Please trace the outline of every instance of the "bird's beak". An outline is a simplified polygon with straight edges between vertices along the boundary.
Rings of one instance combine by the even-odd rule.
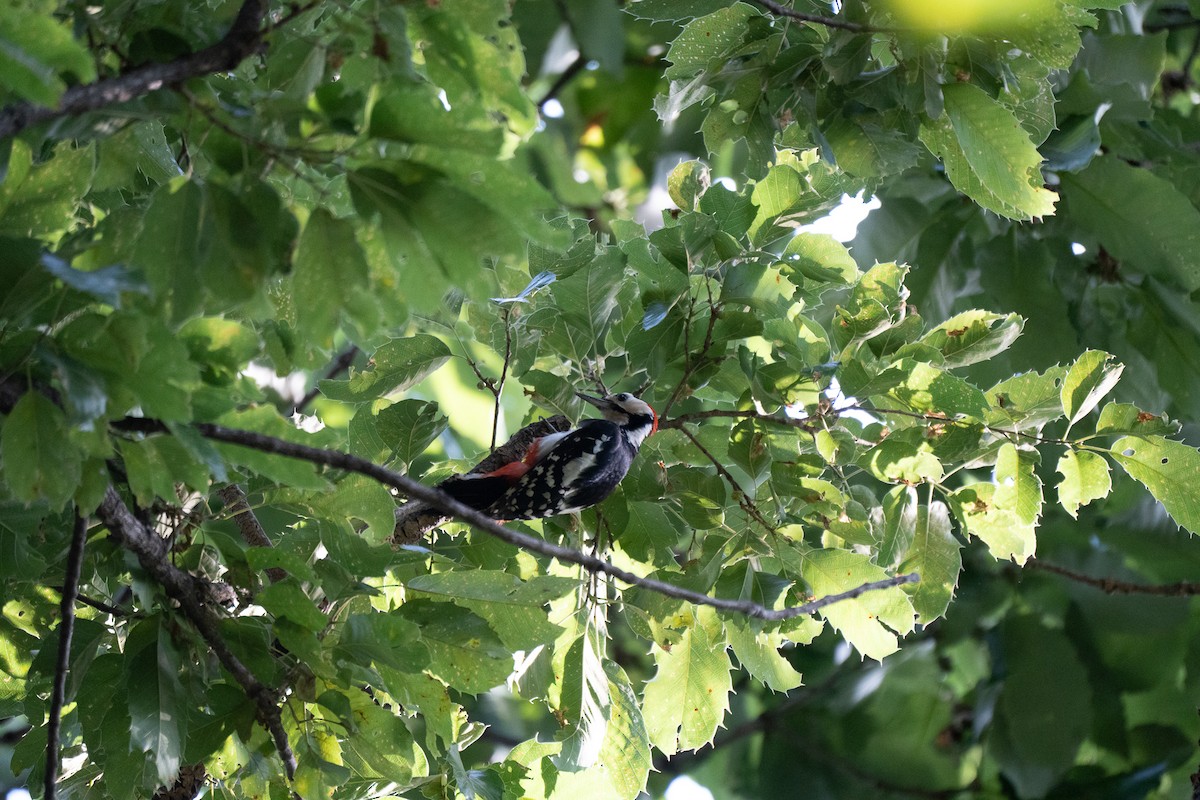
[[[576,392],[577,397],[598,408],[605,408],[606,404],[603,399],[588,395],[580,392]]]

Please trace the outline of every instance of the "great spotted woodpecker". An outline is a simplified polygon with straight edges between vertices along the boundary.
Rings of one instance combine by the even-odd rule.
[[[458,500],[499,520],[535,519],[573,512],[600,502],[609,496],[626,474],[643,441],[658,428],[657,416],[649,405],[628,393],[612,394],[602,399],[577,392],[580,398],[600,409],[604,419],[586,419],[577,428],[543,437],[534,441],[522,459],[485,474],[457,476],[441,483],[438,487]]]

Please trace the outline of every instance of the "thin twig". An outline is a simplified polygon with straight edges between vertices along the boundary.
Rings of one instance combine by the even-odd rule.
[[[775,527],[768,522],[742,489],[734,477],[720,462],[699,440],[691,431],[684,427],[677,428],[713,464],[719,474],[733,489],[738,495],[738,504],[768,532],[775,532]]]
[[[685,423],[714,418],[750,419],[766,423],[796,428],[811,433],[815,431],[815,427],[810,420],[762,413],[754,410],[725,410],[718,409],[709,411],[691,412],[679,415],[670,419],[660,420],[658,429],[681,428]]]
[[[111,485],[96,513],[108,528],[111,537],[121,546],[135,554],[141,566],[179,606],[185,617],[189,620],[223,666],[234,678],[255,706],[258,720],[269,733],[282,760],[289,779],[294,778],[297,763],[282,723],[276,692],[261,683],[231,650],[220,632],[218,619],[202,599],[204,592],[201,582],[194,576],[174,566],[168,558],[167,543],[139,521]]]
[[[551,100],[556,98],[558,94],[587,64],[587,58],[580,53],[564,70],[536,104],[539,111]]]
[[[1082,574],[1054,564],[1034,560],[1029,562],[1029,566],[1065,577],[1069,579],[1101,590],[1108,594],[1138,594],[1173,597],[1186,597],[1200,595],[1200,583],[1186,581],[1170,584],[1157,585],[1139,584],[1108,578],[1097,578]]]
[[[889,28],[874,27],[832,17],[810,14],[797,11],[772,0],[748,0],[776,15],[809,23],[858,33],[885,32],[893,30]]]
[[[65,699],[67,675],[70,665],[70,651],[75,618],[74,603],[78,593],[87,528],[86,520],[76,508],[60,606],[59,646],[52,689],[47,730],[46,762],[44,797],[48,800],[55,800],[60,760],[60,738],[61,714]]]
[[[271,548],[273,543],[250,507],[244,492],[237,484],[230,484],[218,490],[218,495],[225,504],[246,543],[254,547]],[[267,567],[265,571],[271,584],[284,580],[288,573],[280,567]]]
[[[652,578],[643,578],[589,554],[510,529],[442,492],[370,461],[341,451],[313,447],[280,439],[256,432],[229,428],[211,423],[194,423],[195,429],[204,436],[214,440],[362,474],[418,500],[429,504],[485,533],[523,550],[581,566],[590,571],[608,574],[628,584],[669,597],[769,621],[780,621],[810,614],[829,605],[870,592],[919,581],[919,576],[914,573],[869,583],[795,607],[774,609],[746,600],[732,600],[713,597]],[[163,423],[147,418],[127,418],[113,424],[119,429],[161,433],[170,432]]]
[[[493,389],[494,399],[494,406],[492,432],[490,447],[491,452],[495,452],[501,408],[501,397],[506,380],[511,356],[511,345],[510,306],[503,306],[503,318],[505,333],[505,349],[500,376]]]
[[[107,614],[120,617],[130,615],[129,611],[107,603],[76,593],[75,601]],[[65,586],[49,586],[51,590],[56,591],[63,595]]]
[[[361,351],[356,345],[352,345],[338,356],[326,372],[325,379],[332,379],[339,376],[348,369]],[[304,410],[320,393],[320,389],[315,386],[304,395],[296,405],[294,411],[302,414]]]
[[[698,368],[706,358],[712,345],[715,326],[720,314],[720,306],[713,300],[711,288],[705,279],[709,294],[709,317],[706,327],[705,336],[700,349],[695,357],[691,357],[688,339],[690,326],[693,318],[691,312],[694,307],[694,298],[690,298],[689,313],[685,321],[684,332],[684,347],[686,360],[682,376],[662,410],[662,416],[667,417],[674,404],[682,397],[687,388],[687,383]]]

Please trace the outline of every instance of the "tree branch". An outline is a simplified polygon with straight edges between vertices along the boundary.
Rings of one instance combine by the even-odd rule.
[[[1069,579],[1101,590],[1108,594],[1139,594],[1175,597],[1187,597],[1200,595],[1200,583],[1184,581],[1172,584],[1156,585],[1137,584],[1108,578],[1095,578],[1049,563],[1034,560],[1029,562],[1029,566],[1065,577]]]
[[[194,423],[195,429],[207,438],[361,474],[400,491],[470,525],[476,529],[526,551],[578,565],[591,572],[607,574],[629,585],[639,587],[668,597],[768,621],[780,621],[810,614],[829,605],[870,592],[919,581],[919,575],[913,573],[869,583],[795,607],[774,609],[746,600],[734,600],[713,597],[660,580],[640,577],[592,555],[510,529],[440,491],[365,459],[340,451],[317,448],[250,431],[234,429],[211,423]],[[147,418],[128,418],[113,424],[120,429],[162,433],[170,432],[163,423]]]
[[[753,4],[757,5],[776,15],[812,24],[859,33],[884,32],[892,30],[888,28],[878,28],[832,17],[810,14],[797,11],[772,0],[748,0]]]
[[[325,375],[325,379],[332,379],[339,376],[348,369],[361,351],[356,345],[352,345],[338,356],[328,369]],[[320,389],[315,386],[297,402],[294,411],[303,413],[306,408],[320,393]]]
[[[255,706],[259,721],[269,733],[283,761],[289,778],[294,778],[297,763],[283,726],[275,692],[262,684],[229,648],[219,630],[219,621],[205,602],[203,584],[190,574],[176,567],[169,561],[166,541],[141,524],[121,499],[114,488],[110,486],[97,512],[113,539],[134,554],[142,567],[178,604],[183,613],[196,629],[225,669],[232,675]]]
[[[681,428],[684,423],[691,422],[698,422],[706,419],[715,418],[750,419],[767,423],[796,428],[811,433],[815,432],[815,428],[810,420],[788,417],[783,417],[771,414],[764,414],[754,410],[731,410],[715,409],[705,411],[685,413],[666,420],[660,420],[659,429],[676,428]]]
[[[74,603],[77,596],[87,532],[86,519],[80,515],[77,508],[74,518],[72,536],[60,606],[59,646],[53,683],[47,728],[46,762],[44,792],[45,800],[55,800],[60,759],[59,755],[61,714],[65,698],[67,673],[70,665],[70,651],[75,618]]]
[[[218,493],[239,529],[245,542],[251,546],[270,548],[273,544],[250,507],[244,492],[237,484],[231,484],[220,489]],[[265,570],[271,584],[276,583],[287,577],[287,572],[280,567],[269,567]]]
[[[738,504],[768,532],[775,532],[775,527],[769,521],[765,519],[753,501],[751,501],[734,477],[721,463],[699,440],[694,434],[685,427],[678,425],[678,429],[712,464],[718,473],[738,495]]]
[[[17,103],[0,109],[0,140],[19,133],[33,125],[67,116],[74,116],[131,100],[195,77],[232,69],[258,49],[266,32],[262,27],[267,8],[266,0],[245,0],[229,30],[222,39],[210,46],[167,63],[151,63],[137,67],[117,76],[69,88],[64,92],[57,107],[38,106],[27,102]]]
[[[564,70],[556,79],[543,96],[535,103],[540,112],[547,102],[556,98],[559,93],[587,64],[587,58],[580,53]]]
[[[490,455],[470,470],[467,474],[487,473],[507,463],[521,460],[534,440],[553,433],[569,430],[571,425],[565,416],[555,415],[547,419],[536,421],[516,432],[504,445],[494,449]],[[394,546],[412,544],[418,541],[430,530],[452,518],[439,508],[419,500],[414,500],[396,509],[396,526],[389,541]]]

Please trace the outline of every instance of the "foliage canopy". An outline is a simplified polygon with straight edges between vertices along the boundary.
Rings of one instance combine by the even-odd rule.
[[[1187,797],[1197,760],[1200,618],[1194,612],[1200,455],[1177,420],[1200,419],[1200,125],[1196,79],[1200,5],[1106,0],[767,2],[716,0],[497,0],[153,3],[10,0],[0,18],[0,570],[7,589],[0,621],[0,708],[9,781],[40,787],[48,763],[70,759],[57,793],[82,798],[168,797],[203,784],[214,797],[635,797],[688,773],[721,797]],[[500,527],[463,516],[414,538],[397,527],[397,496],[471,467],[510,435],[548,414],[580,415],[574,392],[600,385],[641,393],[663,419],[616,495],[583,515]],[[804,228],[859,191],[881,200],[849,245]]]

